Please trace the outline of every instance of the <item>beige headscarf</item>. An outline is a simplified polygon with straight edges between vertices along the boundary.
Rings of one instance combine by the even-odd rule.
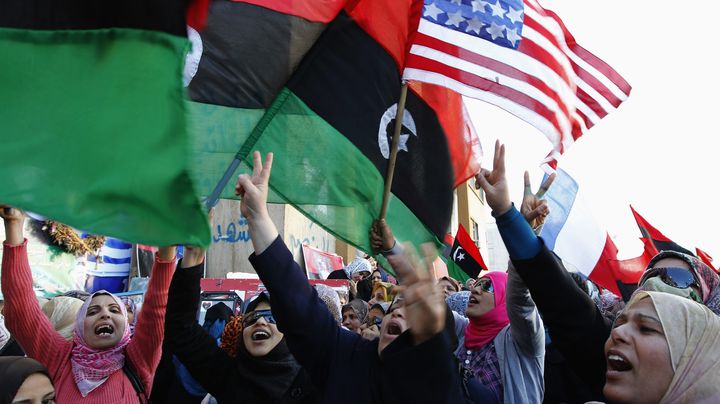
[[[666,293],[640,291],[628,302],[628,308],[644,297],[649,296],[660,318],[669,347],[674,374],[669,387],[659,404],[682,403],[720,403],[720,318],[706,307],[688,299]]]
[[[77,313],[83,304],[82,300],[76,298],[63,296],[58,296],[50,300],[42,305],[42,309],[45,314],[50,320],[55,330],[65,339],[69,341],[73,339],[73,334]]]

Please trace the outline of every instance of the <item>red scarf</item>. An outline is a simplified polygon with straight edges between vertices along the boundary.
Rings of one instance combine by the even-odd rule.
[[[494,292],[495,307],[491,310],[478,318],[469,318],[470,322],[465,331],[465,339],[464,343],[466,348],[475,350],[483,346],[494,339],[502,329],[509,324],[509,320],[505,304],[507,277],[507,273],[494,271],[484,275],[483,278],[489,278],[493,284]]]

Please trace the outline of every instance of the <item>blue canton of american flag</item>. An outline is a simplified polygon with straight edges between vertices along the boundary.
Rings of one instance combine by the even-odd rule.
[[[424,0],[423,19],[428,21],[462,33],[482,38],[504,47],[516,49],[519,45],[522,36],[523,18],[523,5],[521,0]]]

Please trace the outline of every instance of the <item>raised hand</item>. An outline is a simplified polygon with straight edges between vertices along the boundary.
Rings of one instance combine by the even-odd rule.
[[[253,154],[253,171],[252,175],[244,174],[239,175],[235,189],[235,194],[241,197],[241,214],[250,221],[259,218],[268,216],[267,205],[267,200],[269,185],[268,185],[272,167],[273,156],[272,152],[267,154],[263,166],[260,153],[256,150]]]
[[[437,252],[434,246],[428,243],[422,245],[424,257],[424,263],[420,262],[414,254],[412,246],[405,246],[403,254],[389,256],[388,260],[396,271],[401,280],[400,292],[404,300],[405,313],[410,333],[412,334],[415,344],[420,344],[443,330],[445,321],[446,309],[444,295],[430,274],[432,269],[432,263],[437,256]]]
[[[550,175],[541,186],[537,193],[532,192],[529,174],[526,170],[524,176],[524,195],[521,206],[520,211],[532,228],[536,229],[544,223],[545,219],[549,213],[549,208],[547,204],[547,201],[542,199],[545,193],[546,193],[556,177],[555,173]]]
[[[15,246],[22,244],[24,241],[23,229],[25,216],[22,210],[6,205],[0,205],[0,216],[4,222],[6,237],[6,242],[8,245]]]
[[[495,216],[501,215],[509,210],[511,205],[508,187],[505,172],[505,147],[497,140],[495,144],[493,167],[492,171],[482,168],[479,173],[475,175],[476,183],[476,187],[483,189],[487,201]]]

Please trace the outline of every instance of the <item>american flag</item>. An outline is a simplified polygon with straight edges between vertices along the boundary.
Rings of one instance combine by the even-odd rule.
[[[553,149],[543,162],[556,168],[557,159],[571,144],[608,113],[614,110],[629,96],[631,87],[614,69],[579,45],[556,14],[543,8],[534,0],[459,0],[425,0],[423,12],[404,72],[404,79],[428,82],[445,86],[467,96],[485,101],[504,109],[537,128],[552,142]]]

